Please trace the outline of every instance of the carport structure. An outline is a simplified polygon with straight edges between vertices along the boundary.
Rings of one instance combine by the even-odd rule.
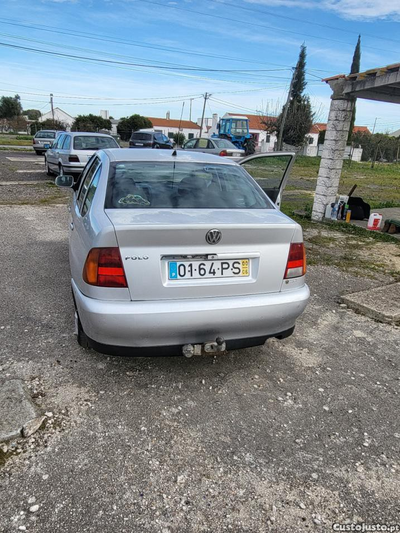
[[[390,65],[350,75],[338,75],[322,80],[328,83],[333,92],[331,102],[323,152],[318,177],[312,214],[312,219],[318,221],[323,219],[325,211],[327,205],[335,201],[338,191],[345,150],[354,106],[357,98],[400,104],[400,63]]]

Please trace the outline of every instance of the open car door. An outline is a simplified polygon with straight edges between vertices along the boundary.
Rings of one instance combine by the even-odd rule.
[[[295,158],[295,153],[287,152],[272,152],[267,153],[251,155],[239,161],[239,163],[257,182],[275,205],[280,209],[283,192],[290,174],[290,171]]]

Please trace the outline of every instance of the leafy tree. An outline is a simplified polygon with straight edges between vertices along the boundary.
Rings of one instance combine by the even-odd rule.
[[[71,131],[75,131],[96,132],[102,129],[110,131],[112,127],[110,119],[105,119],[100,116],[89,114],[87,115],[78,115],[75,120],[72,126]]]
[[[282,138],[284,143],[298,147],[303,145],[305,141],[305,137],[309,132],[313,123],[314,115],[309,97],[304,94],[306,83],[305,75],[306,59],[306,46],[302,45],[300,51],[298,60],[294,76],[295,76],[293,84],[285,122],[283,121],[285,108],[284,106],[279,116],[275,118],[273,117],[261,119],[267,132],[279,134],[283,127],[283,134]]]
[[[396,161],[400,152],[399,148],[400,146],[400,139],[389,135],[380,133],[374,134],[363,132],[358,132],[353,134],[353,144],[356,146],[360,146],[363,150],[362,157],[362,161],[368,161],[376,159],[378,161],[386,161],[391,162]]]
[[[54,123],[52,119],[46,119],[45,121],[41,122],[36,121],[31,124],[30,127],[31,134],[35,134],[37,131],[42,130],[51,130],[66,131],[66,125],[62,122],[55,120]]]
[[[175,133],[173,137],[173,140],[177,146],[182,146],[186,140],[185,134],[181,132],[177,133]]]
[[[11,119],[22,114],[22,106],[20,100],[20,95],[15,95],[14,97],[10,97],[4,96],[0,98],[0,118],[7,119]]]
[[[27,115],[29,120],[39,121],[38,120],[42,115],[40,111],[40,110],[33,109],[23,110],[24,115]]]
[[[10,131],[11,130],[15,132],[19,132],[22,131],[26,132],[27,130],[27,124],[26,119],[22,116],[16,116],[12,118],[7,120]]]
[[[122,140],[127,141],[130,139],[132,132],[141,129],[148,128],[152,128],[153,125],[149,119],[145,117],[138,114],[135,114],[129,117],[125,117],[121,118],[117,127],[117,131],[120,136]]]
[[[359,35],[355,50],[353,56],[351,67],[350,74],[354,74],[360,72],[361,52],[361,36]],[[354,106],[352,114],[350,126],[347,143],[351,145],[353,134],[353,129],[355,124],[356,116],[356,105],[354,102]]]

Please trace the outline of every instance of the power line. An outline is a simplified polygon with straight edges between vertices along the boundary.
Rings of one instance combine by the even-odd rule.
[[[197,51],[185,48],[184,50],[168,46],[164,46],[145,44],[134,41],[123,39],[117,39],[112,36],[103,36],[101,37],[97,34],[86,32],[81,32],[74,30],[68,29],[68,32],[64,29],[51,27],[45,25],[25,24],[8,19],[0,19],[0,24],[4,24],[53,33],[59,35],[76,36],[81,38],[103,42],[109,42],[137,47],[165,52],[170,52],[182,54],[186,56],[189,54],[202,57],[220,59],[231,61],[257,64],[291,68],[291,65],[285,65],[268,62],[263,62],[247,58],[241,58],[218,54],[211,54]]]
[[[242,73],[247,75],[253,73],[276,72],[288,71],[290,68],[260,69],[219,69],[205,68],[197,66],[163,62],[159,61],[141,58],[133,58],[129,56],[107,52],[106,55],[109,56],[146,61],[150,63],[156,63],[156,65],[146,64],[129,63],[121,62],[125,64],[150,68],[157,68],[169,70],[182,70],[206,72],[231,73]],[[66,46],[62,44],[34,39],[0,32],[0,35],[19,41],[23,40],[25,41],[48,45],[49,46],[61,48],[65,50]],[[71,46],[67,46],[68,49],[93,53],[104,55],[106,54],[102,51]],[[280,79],[285,79],[278,76],[271,76],[271,78]]]
[[[297,23],[302,23],[327,29],[331,29],[335,31],[339,31],[351,34],[355,36],[359,35],[359,33],[352,30],[349,30],[335,26],[325,24],[298,18],[292,17],[275,12],[264,10],[257,9],[253,7],[246,7],[242,5],[234,4],[229,2],[218,0],[205,0],[211,2],[220,6],[224,5],[245,11],[253,13],[258,13],[274,17],[292,21]],[[400,40],[390,38],[386,37],[382,37],[362,32],[362,35],[376,39],[388,41],[398,43],[400,43]]]
[[[166,8],[178,10],[224,20],[224,22],[235,22],[242,25],[244,24],[271,30],[271,29],[285,33],[307,37],[342,44],[354,47],[354,43],[350,43],[343,41],[326,37],[320,37],[313,34],[309,34],[302,32],[281,28],[275,26],[240,20],[212,13],[207,13],[195,10],[184,8],[183,7],[169,4],[165,4],[151,0],[141,0],[142,3],[145,3],[160,6]],[[385,50],[380,48],[363,45],[363,48],[366,48],[383,52],[393,53],[393,50]]]
[[[211,78],[204,76],[198,76],[188,73],[178,72],[178,70],[189,70],[175,68],[171,71],[170,67],[165,67],[149,65],[143,65],[127,62],[121,62],[98,58],[94,58],[69,54],[47,50],[44,50],[31,47],[26,47],[10,43],[0,42],[0,46],[7,47],[44,55],[49,56],[61,57],[78,61],[88,62],[92,64],[100,64],[126,70],[140,70],[148,73],[156,71],[160,74],[167,75],[172,75],[190,78],[227,83],[231,83],[249,85],[259,84],[264,80],[252,81],[244,81],[244,79],[235,80],[233,79],[225,79]],[[136,68],[139,66],[154,69],[153,71],[146,70],[142,68]],[[191,72],[200,72],[201,69],[198,70],[194,68]],[[215,68],[214,72],[222,72]],[[279,77],[273,77],[280,79],[286,79]],[[245,79],[248,80],[248,74]]]

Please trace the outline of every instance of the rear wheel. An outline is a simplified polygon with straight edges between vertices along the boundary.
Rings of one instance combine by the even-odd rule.
[[[160,146],[157,144],[155,144],[154,147],[154,149],[160,149]]]
[[[53,174],[53,170],[52,172],[47,161],[47,159],[45,160],[46,166],[46,173],[48,176],[52,176]]]
[[[251,139],[246,139],[246,141],[244,143],[245,155],[251,155],[255,153],[255,142],[253,138],[249,138]]]

